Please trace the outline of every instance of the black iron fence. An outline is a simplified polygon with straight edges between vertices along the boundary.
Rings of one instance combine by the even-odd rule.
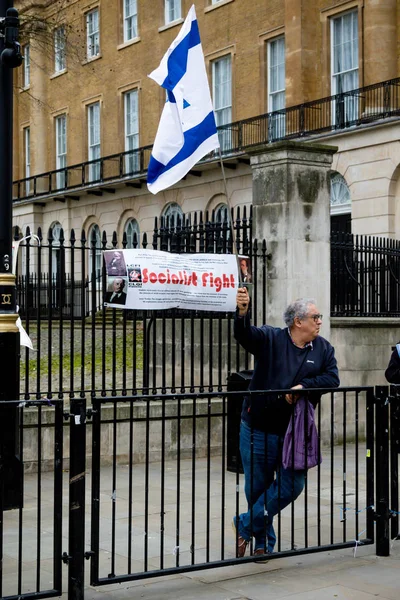
[[[21,366],[21,393],[24,398],[60,397],[77,393],[133,394],[160,387],[173,391],[189,385],[193,389],[222,389],[229,370],[239,370],[248,366],[248,359],[235,345],[232,338],[232,314],[209,312],[115,310],[103,306],[103,292],[106,288],[106,274],[102,256],[102,250],[127,246],[126,235],[120,241],[115,234],[87,240],[83,231],[79,239],[72,230],[69,240],[65,240],[62,230],[59,239],[54,240],[50,231],[46,240],[38,230],[39,246],[29,239],[21,243],[19,251],[17,300],[25,329],[32,340],[35,352],[26,349]],[[169,218],[156,220],[151,243],[145,233],[140,240],[135,237],[132,245],[176,252],[201,252],[220,253],[233,251],[233,242],[228,222],[216,222],[214,214],[195,213],[177,219]],[[251,211],[244,209],[231,214],[238,251],[251,256],[253,275],[260,286],[254,286],[253,303],[257,311],[260,288],[265,288],[267,251],[265,243],[252,242],[252,226]]]
[[[0,575],[0,596],[8,600],[57,597],[62,593],[62,570],[66,569],[70,597],[84,599],[85,559],[90,559],[90,584],[100,586],[157,576],[251,562],[258,559],[251,540],[243,558],[238,557],[237,540],[231,529],[232,519],[248,509],[243,489],[244,480],[238,469],[227,469],[230,454],[238,452],[239,419],[229,425],[229,413],[236,410],[234,403],[242,401],[243,395],[224,389],[218,392],[163,394],[160,389],[147,396],[72,398],[68,401],[2,402],[0,408],[2,423],[10,408],[20,413],[19,442],[15,451],[24,465],[19,508],[4,511],[4,465],[9,457],[0,439],[0,550],[4,565]],[[274,512],[276,543],[270,559],[371,544],[376,540],[377,555],[387,555],[390,549],[389,520],[397,505],[389,504],[388,419],[389,415],[388,388],[368,388],[325,389],[314,413],[322,462],[302,475],[302,486],[283,508],[283,492],[277,487],[278,512]]]
[[[400,539],[399,518],[400,513],[399,510],[399,467],[400,445],[400,385],[392,385],[390,388],[389,400],[390,404],[389,412],[390,430],[389,442],[390,446],[390,454],[389,458],[390,464],[390,499],[391,535],[391,539]]]
[[[120,241],[115,234],[87,240],[83,231],[79,239],[72,230],[69,240],[65,240],[62,231],[59,239],[55,241],[50,233],[45,240],[39,229],[40,247],[29,239],[20,245],[17,282],[18,304],[23,323],[32,340],[36,353],[26,350],[21,365],[21,394],[26,398],[80,393],[135,394],[161,387],[172,392],[189,385],[192,390],[221,389],[229,372],[251,367],[249,357],[237,347],[232,338],[232,314],[175,310],[167,311],[153,311],[117,310],[103,307],[103,292],[106,288],[106,275],[102,257],[102,250],[127,246],[126,235]],[[331,316],[400,316],[400,245],[398,241],[362,236],[333,234],[331,245]],[[134,238],[133,245],[180,253],[187,252],[231,253],[233,249],[231,230],[227,221],[217,223],[214,216],[199,212],[176,219],[156,219],[151,242],[145,233],[141,239]],[[268,259],[267,242],[252,239],[252,212],[245,209],[232,215],[238,251],[251,257],[254,284],[252,292],[253,322],[266,322]]]
[[[0,418],[3,425],[0,440],[0,554],[2,567],[0,571],[0,597],[4,600],[9,600],[58,597],[62,595],[62,555],[64,542],[63,535],[63,502],[65,498],[63,491],[63,402],[56,400],[49,406],[48,401],[38,400],[29,402],[0,402]],[[14,445],[10,446],[10,434],[5,441],[9,413],[17,410],[19,417],[19,426]],[[13,458],[22,465],[22,469],[14,469],[10,474],[9,467]]]
[[[340,233],[333,233],[331,240],[331,316],[400,316],[400,241],[369,236]]]
[[[399,92],[400,78],[389,80],[331,96],[225,125],[218,127],[222,156],[230,156],[240,154],[253,146],[289,139],[303,138],[314,134],[334,132],[391,117],[400,117],[400,96]],[[145,176],[151,153],[151,146],[146,146],[138,149],[103,157],[97,160],[69,166],[65,168],[44,173],[14,182],[13,196],[15,200],[40,197],[57,193],[61,195],[67,191],[73,196],[74,191],[84,188],[96,187],[100,184],[115,181],[122,181]],[[199,162],[216,161],[219,155],[212,153]]]

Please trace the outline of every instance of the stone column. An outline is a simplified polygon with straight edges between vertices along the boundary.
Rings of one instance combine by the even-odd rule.
[[[337,151],[336,147],[296,142],[278,142],[269,146],[260,146],[250,152],[253,180],[253,235],[258,240],[266,240],[268,252],[271,256],[267,265],[267,324],[281,327],[283,323],[282,315],[285,308],[292,300],[302,297],[315,298],[317,306],[324,317],[322,335],[329,338],[330,294],[330,171],[333,154]],[[261,323],[262,317],[261,312],[256,322]]]

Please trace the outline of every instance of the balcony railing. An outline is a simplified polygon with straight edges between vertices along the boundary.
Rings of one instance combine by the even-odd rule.
[[[400,116],[400,78],[394,79],[288,108],[228,124],[218,128],[221,144],[221,154],[226,157],[244,153],[253,146],[284,140],[303,138],[311,135],[338,131],[366,124],[387,118]],[[34,199],[50,195],[70,196],[82,189],[98,188],[100,184],[145,178],[152,147],[146,146],[137,149],[108,156],[37,175],[14,182],[13,195],[14,200]],[[217,153],[212,153],[203,158],[199,163],[217,160]]]

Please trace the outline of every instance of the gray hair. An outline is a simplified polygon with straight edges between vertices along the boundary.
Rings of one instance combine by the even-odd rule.
[[[301,298],[294,301],[288,306],[283,315],[284,322],[289,328],[293,326],[295,318],[304,319],[307,315],[310,305],[315,305],[315,300],[311,298]]]

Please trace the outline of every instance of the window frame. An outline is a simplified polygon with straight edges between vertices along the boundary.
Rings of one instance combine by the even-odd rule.
[[[352,214],[352,203],[350,189],[344,177],[338,172],[334,171],[331,175],[330,182],[331,187],[330,196],[330,214],[331,216],[347,214]],[[347,191],[347,195],[345,203],[339,199],[337,201],[333,201],[333,189],[336,184]]]
[[[182,5],[181,0],[164,0],[164,17],[165,25],[172,23],[182,18]],[[173,7],[173,18],[169,18],[169,14],[171,11],[171,3]]]
[[[85,13],[86,29],[86,38],[87,56],[87,60],[94,59],[100,55],[100,11],[98,6]],[[97,14],[97,29],[90,30],[90,17],[95,14]]]
[[[217,127],[232,122],[232,58],[231,54],[227,54],[212,61],[212,87],[214,110],[216,121]],[[225,82],[222,81],[219,85],[221,87],[229,84],[229,96],[230,102],[220,107],[217,106],[217,97],[218,95],[216,87],[216,66],[226,61],[229,66],[229,79]],[[219,122],[220,116],[224,113],[221,111],[229,111],[230,117],[226,122],[223,117],[222,119],[223,122]]]
[[[88,229],[88,234],[87,241],[89,248],[89,256],[88,275],[91,277],[92,273],[91,269],[93,257],[92,236],[93,228],[96,232],[95,263],[95,274],[97,286],[100,287],[101,285],[101,278],[103,265],[102,242],[100,227],[97,223],[92,223]]]
[[[281,35],[267,41],[267,78],[268,100],[267,104],[268,112],[272,112],[275,110],[280,110],[286,107],[286,61],[285,50],[286,52],[285,35]],[[272,53],[272,45],[282,42],[283,40],[284,50],[284,59],[283,63],[277,63],[276,65],[271,65]],[[272,69],[276,68],[278,69],[283,64],[283,72],[284,87],[272,91]],[[272,101],[274,96],[282,95],[283,93],[284,101],[283,106],[277,108],[273,108],[273,103]]]
[[[138,88],[134,88],[123,93],[124,113],[124,143],[125,153],[139,148],[139,93]],[[136,95],[136,122],[137,126],[136,131],[128,133],[128,102],[132,95]],[[126,173],[132,173],[138,170],[138,153],[134,153],[125,155],[125,167]],[[129,148],[129,142],[134,138],[134,145]]]
[[[134,233],[138,234],[137,235],[137,244],[136,248],[140,248],[140,227],[138,222],[136,218],[132,217],[126,221],[124,228],[124,232],[126,235],[126,240],[127,242],[126,249],[135,248],[134,243],[133,245],[134,239]],[[128,231],[129,228],[133,231]]]
[[[51,261],[52,283],[54,284],[57,279],[59,272],[59,254],[61,245],[60,238],[61,231],[62,227],[60,221],[56,221],[51,225],[52,239],[53,237],[51,248]]]
[[[138,11],[137,0],[123,0],[123,38],[124,44],[138,38]],[[134,12],[127,14],[127,9],[131,1],[134,5]]]
[[[88,162],[96,161],[89,165],[89,181],[96,181],[100,179],[100,160],[96,160],[101,158],[101,108],[100,101],[95,102],[87,105],[87,117],[88,135],[87,139],[88,143]],[[95,118],[97,114],[98,118],[98,123],[96,128]],[[98,135],[98,140],[96,137],[96,132]],[[94,141],[91,137],[94,136]]]
[[[64,113],[55,117],[55,140],[56,170],[65,169],[67,165],[67,115]],[[57,189],[61,189],[66,187],[65,175],[65,171],[63,172],[56,172],[56,181]],[[64,151],[60,153],[60,138],[64,137]],[[63,123],[63,127],[64,131],[60,132],[61,123]]]
[[[359,11],[357,6],[344,12],[330,16],[330,57],[331,61],[330,70],[330,91],[332,96],[344,94],[354,89],[358,89],[360,84],[360,67],[359,44]],[[342,20],[342,34],[343,32],[343,18],[352,15],[351,31],[353,32],[354,22],[356,26],[357,35],[349,40],[344,42],[342,41],[340,45],[342,47],[347,43],[351,43],[351,59],[356,58],[358,66],[335,72],[336,55],[335,50],[338,45],[334,45],[335,37],[335,22]],[[359,110],[358,103],[358,97],[349,95],[343,98],[342,102],[336,101],[332,102],[332,123],[340,126],[346,122],[350,121],[355,121],[358,117]],[[350,73],[356,76],[357,81],[356,85],[352,84],[351,89],[347,89],[339,90],[338,82]],[[354,42],[356,42],[356,53],[354,50]]]
[[[170,202],[162,209],[161,217],[164,217],[164,223],[166,227],[168,218],[168,222],[169,228],[176,227],[178,220],[178,216],[182,224],[184,215],[183,211],[180,205],[176,202]]]
[[[212,85],[212,95],[215,119],[217,128],[222,127],[218,134],[220,145],[222,151],[230,149],[232,145],[232,132],[230,128],[223,128],[223,126],[233,122],[233,118],[232,114],[233,110],[232,102],[233,100],[232,79],[232,54],[226,54],[211,61]],[[226,81],[217,82],[217,65],[222,65],[225,61],[230,69],[227,70],[228,76]],[[217,100],[219,95],[218,87],[222,88],[225,84],[228,100],[231,102],[219,107],[217,104]],[[222,91],[222,96],[225,94]]]
[[[30,63],[31,65],[30,56],[30,43],[28,43],[24,45],[23,50],[23,55],[24,61],[22,73],[23,77],[23,88],[29,88],[30,86]]]
[[[66,29],[65,25],[61,25],[54,30],[54,72],[58,74],[64,72],[66,69]]]
[[[29,179],[31,175],[31,137],[30,126],[28,126],[23,129],[24,143],[24,178]],[[29,195],[31,186],[29,180],[25,182],[25,189],[26,195]]]

